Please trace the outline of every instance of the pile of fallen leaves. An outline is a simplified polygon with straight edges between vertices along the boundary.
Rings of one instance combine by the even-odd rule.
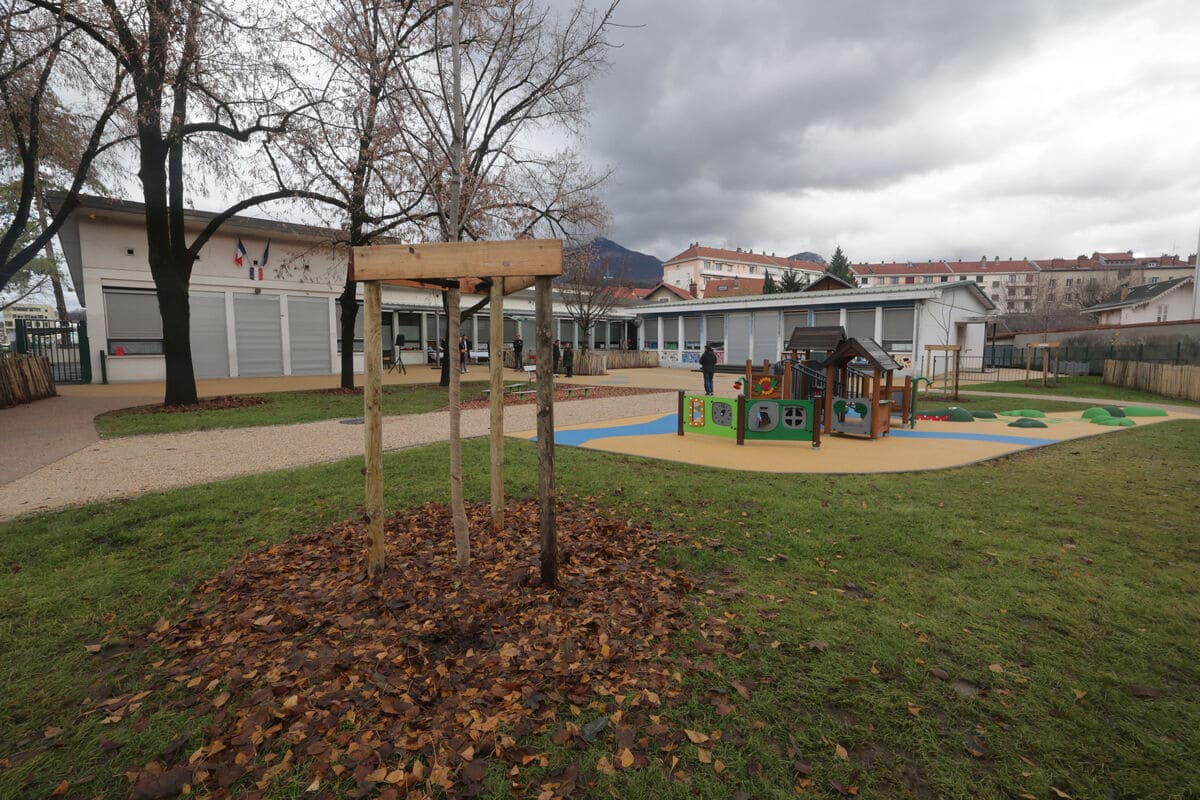
[[[592,386],[556,384],[554,392],[554,403],[577,400],[594,399],[661,393],[668,390],[648,388],[607,386]],[[536,393],[525,393],[507,392],[504,396],[504,405],[536,404],[537,400]],[[489,400],[485,397],[480,399],[464,400],[459,406],[464,409],[485,408],[489,407]]]
[[[228,395],[200,399],[197,403],[189,405],[173,406],[157,404],[127,408],[112,413],[119,415],[134,414],[181,413],[189,413],[201,411],[226,410],[260,405],[269,402],[269,398],[258,396],[244,396]]]
[[[179,755],[129,771],[134,797],[163,797],[183,790],[221,796],[255,797],[278,779],[303,782],[312,793],[337,789],[353,796],[476,796],[489,769],[499,767],[518,793],[549,797],[565,796],[586,785],[589,776],[572,765],[550,775],[546,756],[518,743],[547,732],[559,746],[611,745],[596,767],[601,773],[650,764],[648,754],[675,751],[686,732],[670,729],[658,708],[679,694],[679,675],[668,654],[671,636],[689,624],[683,605],[689,579],[653,560],[663,536],[629,523],[609,520],[600,509],[582,504],[559,507],[560,581],[555,591],[539,586],[537,503],[529,500],[508,508],[505,532],[491,534],[486,505],[469,508],[473,553],[469,571],[455,569],[449,508],[432,504],[394,516],[387,522],[387,573],[379,587],[365,582],[363,525],[349,522],[257,552],[198,588],[186,619],[160,621],[149,635],[167,654],[156,666],[181,692],[162,692],[176,704],[213,717],[204,743],[193,742]],[[708,642],[733,636],[728,627],[699,623]]]

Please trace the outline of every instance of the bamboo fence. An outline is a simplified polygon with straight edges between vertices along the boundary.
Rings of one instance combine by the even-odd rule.
[[[49,357],[6,352],[0,352],[0,408],[5,408],[56,395]]]
[[[1200,366],[1163,364],[1113,360],[1104,360],[1103,379],[1104,384],[1137,389],[1165,396],[1200,401]]]

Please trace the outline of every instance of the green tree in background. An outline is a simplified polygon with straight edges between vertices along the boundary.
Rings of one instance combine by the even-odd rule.
[[[808,284],[807,278],[803,277],[795,270],[789,269],[784,272],[781,278],[778,288],[778,292],[785,293],[798,292],[804,290]]]
[[[762,291],[763,295],[779,293],[780,289],[775,280],[772,274],[768,272],[764,280]]]
[[[829,263],[828,272],[833,275],[844,280],[854,286],[858,286],[858,283],[851,271],[849,259],[844,254],[838,245]]]

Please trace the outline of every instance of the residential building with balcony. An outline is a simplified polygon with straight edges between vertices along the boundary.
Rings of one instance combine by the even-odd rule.
[[[720,281],[713,287],[723,285],[727,288],[721,292],[721,296],[727,296],[734,282],[746,280],[756,282],[760,288],[768,273],[778,281],[788,270],[796,271],[802,278],[810,280],[817,278],[825,271],[825,266],[816,262],[780,257],[738,248],[732,250],[704,247],[695,242],[689,248],[663,263],[663,283],[677,287],[699,298],[717,296],[709,291],[709,282]]]

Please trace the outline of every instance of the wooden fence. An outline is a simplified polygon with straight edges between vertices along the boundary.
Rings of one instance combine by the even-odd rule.
[[[1200,366],[1147,363],[1132,361],[1105,360],[1103,370],[1103,380],[1105,384],[1137,389],[1165,396],[1200,401]]]
[[[56,395],[50,361],[48,357],[5,352],[0,352],[0,408],[5,408]]]
[[[605,354],[608,369],[644,368],[659,367],[658,352],[651,350],[607,350],[598,352]]]

